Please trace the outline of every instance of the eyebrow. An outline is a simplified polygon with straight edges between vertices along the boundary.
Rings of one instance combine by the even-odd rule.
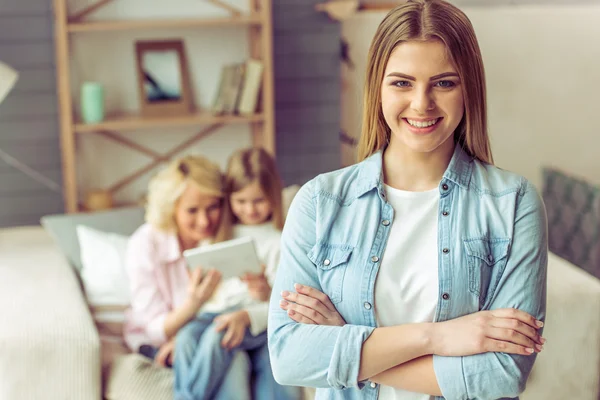
[[[431,81],[447,77],[458,77],[458,74],[453,72],[446,72],[430,77],[429,81],[430,80]],[[412,76],[397,72],[393,72],[389,74],[388,73],[387,77],[398,77],[413,81],[416,81],[416,78]]]

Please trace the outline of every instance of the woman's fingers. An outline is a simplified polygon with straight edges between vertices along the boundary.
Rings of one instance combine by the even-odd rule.
[[[525,323],[515,319],[495,318],[491,323],[494,328],[500,328],[517,332],[525,336],[533,341],[538,344],[543,345],[546,340],[538,334],[538,330]]]
[[[518,320],[530,326],[535,329],[538,329],[544,326],[544,323],[535,319],[534,317],[527,313],[523,311],[517,309],[511,308],[507,308],[503,309],[494,310],[490,311],[492,315],[499,318],[514,319]]]
[[[292,311],[306,318],[316,324],[322,325],[326,325],[326,321],[327,321],[326,317],[321,314],[313,309],[302,305],[288,302],[284,300],[280,303],[281,306],[285,306],[287,311]]]
[[[318,323],[304,315],[295,311],[294,309],[296,305],[288,302],[284,300],[280,300],[280,308],[287,311],[289,317],[295,321],[299,323],[309,324],[313,324],[318,325]]]
[[[222,347],[229,349],[229,345],[233,338],[235,333],[235,331],[231,325],[230,325],[225,333],[225,334],[221,342]]]
[[[306,295],[287,291],[283,291],[281,294],[284,299],[291,302],[304,306],[313,310],[320,314],[325,318],[326,318],[331,311],[328,307],[324,305],[321,301],[316,298],[312,297]]]
[[[527,355],[532,355],[536,351],[532,348],[500,340],[488,339],[486,342],[486,352],[499,352],[512,354]]]
[[[539,344],[535,342],[535,341],[524,335],[519,332],[512,329],[502,328],[496,328],[492,327],[488,329],[487,336],[488,338],[496,340],[500,340],[506,342],[537,350],[539,352],[544,348]]]
[[[328,296],[322,292],[312,287],[299,284],[295,284],[294,286],[296,290],[300,293],[316,299],[320,301],[326,307],[333,312],[337,312],[337,310],[333,304]]]

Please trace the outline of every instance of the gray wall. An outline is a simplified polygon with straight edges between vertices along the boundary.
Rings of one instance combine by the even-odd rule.
[[[61,182],[61,167],[55,85],[54,55],[51,0],[0,0],[0,60],[12,66],[20,71],[20,79],[14,89],[0,106],[0,148],[14,157],[32,167],[57,183]],[[0,226],[12,226],[38,224],[40,216],[63,211],[62,194],[51,191],[0,159]]]
[[[341,31],[339,23],[331,21],[326,15],[315,11],[314,5],[323,0],[274,0],[273,5],[275,83],[277,159],[285,184],[304,183],[320,173],[340,168],[340,146],[339,141],[341,105],[340,99],[341,91],[340,85],[341,79],[340,49]]]

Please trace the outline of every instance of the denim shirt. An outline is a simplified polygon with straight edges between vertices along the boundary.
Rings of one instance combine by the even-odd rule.
[[[317,399],[378,399],[379,384],[358,381],[362,345],[377,326],[374,301],[375,282],[394,216],[394,210],[386,200],[382,176],[382,150],[358,164],[318,176],[303,186],[292,202],[282,236],[281,259],[271,298],[268,327],[270,356],[275,379],[282,384],[317,387]],[[545,209],[537,191],[525,178],[478,161],[457,146],[439,185],[438,241],[439,263],[439,299],[434,322],[445,321],[483,310],[515,308],[525,311],[541,321],[545,320],[547,252],[547,227]],[[459,400],[517,398],[523,389],[536,357],[493,352],[460,357],[433,356],[434,371],[443,396],[436,399]],[[300,324],[292,320],[279,306],[281,290],[293,290],[295,282],[322,290],[328,295],[347,324],[343,327]]]

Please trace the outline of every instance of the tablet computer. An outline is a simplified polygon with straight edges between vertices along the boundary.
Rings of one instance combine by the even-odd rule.
[[[205,271],[213,268],[221,272],[222,276],[222,280],[241,276],[247,272],[257,274],[261,273],[261,265],[257,255],[253,239],[249,237],[245,237],[203,246],[196,248],[183,251],[183,255],[189,268],[194,269],[200,267]]]

